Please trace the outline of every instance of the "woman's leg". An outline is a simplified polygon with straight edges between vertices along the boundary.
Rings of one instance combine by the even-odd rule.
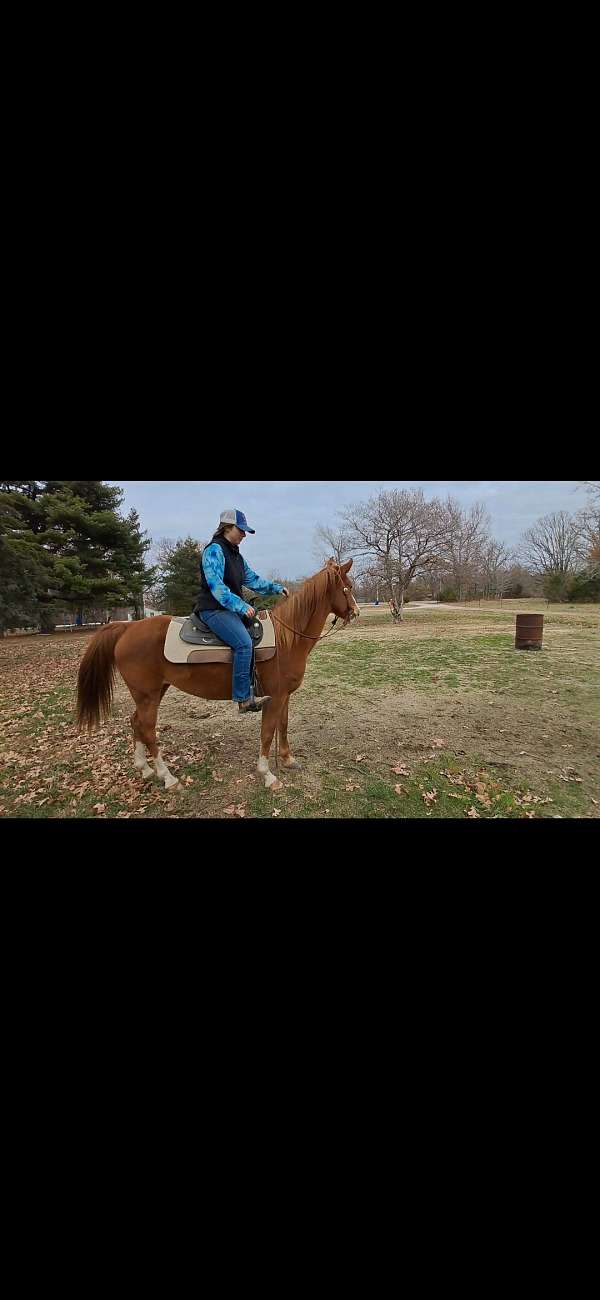
[[[233,701],[246,702],[251,696],[252,692],[250,678],[250,672],[252,656],[252,640],[240,617],[231,611],[224,610],[202,611],[201,618],[219,638],[232,647],[234,653],[233,662]]]

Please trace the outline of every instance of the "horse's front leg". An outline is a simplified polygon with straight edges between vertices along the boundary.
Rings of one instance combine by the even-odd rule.
[[[257,771],[264,779],[265,787],[275,793],[282,788],[282,784],[271,771],[269,765],[269,757],[276,728],[279,725],[283,700],[281,696],[271,699],[269,704],[264,707],[262,714],[261,737],[261,745]]]
[[[291,754],[288,738],[289,694],[285,699],[281,710],[279,726],[280,753],[282,766],[288,770],[300,769],[301,765]]]

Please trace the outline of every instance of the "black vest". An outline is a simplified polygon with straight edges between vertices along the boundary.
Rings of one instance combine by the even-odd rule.
[[[214,536],[210,545],[215,544],[221,547],[225,562],[225,567],[223,580],[225,584],[235,595],[244,600],[242,589],[245,573],[244,562],[238,547],[233,545],[223,537]],[[210,590],[210,589],[201,563],[201,587],[194,612],[201,617],[202,611],[223,609]]]

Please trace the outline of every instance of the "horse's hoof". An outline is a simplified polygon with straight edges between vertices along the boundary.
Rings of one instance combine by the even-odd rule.
[[[166,778],[164,785],[165,790],[169,791],[182,790],[183,788],[179,779],[173,776],[169,776],[171,777]]]
[[[270,793],[273,794],[277,793],[283,789],[283,783],[279,782],[280,781],[276,781],[270,785],[269,790]]]
[[[302,770],[302,764],[298,760],[294,759],[288,763],[283,763],[282,765],[287,771],[296,770]]]
[[[141,775],[143,780],[146,781],[150,780],[155,774],[151,768],[147,767],[146,769],[141,769]]]

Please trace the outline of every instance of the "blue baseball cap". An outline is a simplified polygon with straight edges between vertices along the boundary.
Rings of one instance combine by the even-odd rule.
[[[254,535],[256,531],[249,526],[244,513],[235,509],[223,511],[220,517],[220,524],[227,524],[236,526],[240,530]]]

